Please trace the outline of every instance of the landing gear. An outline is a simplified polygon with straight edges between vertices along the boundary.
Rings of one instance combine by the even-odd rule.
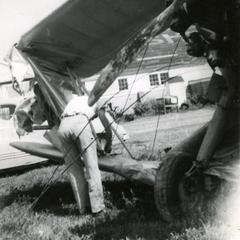
[[[219,92],[216,88],[211,97],[220,96],[215,98],[217,105],[216,110],[211,121],[209,122],[207,130],[201,140],[196,134],[196,138],[200,141],[185,141],[184,148],[177,152],[178,146],[167,154],[166,158],[157,172],[155,186],[155,198],[157,206],[161,216],[166,220],[170,221],[176,217],[189,215],[202,209],[202,205],[206,210],[207,206],[207,200],[211,200],[219,186],[220,180],[215,181],[214,177],[204,175],[204,173],[210,166],[217,149],[225,149],[221,145],[222,141],[228,140],[234,136],[226,136],[229,126],[232,125],[236,139],[233,143],[235,144],[239,143],[239,112],[240,106],[239,102],[240,90],[239,80],[240,72],[240,31],[239,27],[240,15],[240,1],[226,1],[222,0],[218,1],[213,0],[209,1],[189,0],[185,4],[175,15],[171,26],[173,30],[179,32],[186,41],[188,45],[188,53],[194,57],[204,56],[214,72],[218,66],[226,83],[224,88]],[[186,33],[189,26],[195,24],[197,32],[187,35]],[[201,167],[193,170],[191,174],[186,174],[193,165],[193,161]],[[226,161],[232,157],[226,152],[223,160]],[[205,14],[200,14],[202,10]]]
[[[212,210],[211,204],[217,195],[221,180],[204,174],[200,171],[188,176],[188,171],[192,166],[194,158],[187,154],[181,153],[179,154],[169,155],[161,165],[157,172],[154,189],[155,197],[155,202],[161,217],[168,222],[190,216],[202,214],[211,209]]]
[[[192,157],[187,154],[182,153],[178,155],[169,155],[168,157],[162,164],[158,170],[156,177],[154,189],[155,197],[155,201],[161,217],[166,221],[170,221],[181,216],[185,216],[196,210],[201,204],[202,200],[202,196],[203,186],[200,176],[195,175],[190,177],[186,177],[186,172],[191,168],[193,161]]]

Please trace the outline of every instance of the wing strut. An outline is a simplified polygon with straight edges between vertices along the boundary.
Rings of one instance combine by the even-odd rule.
[[[90,94],[89,99],[89,105],[92,106],[102,95],[113,82],[119,74],[123,72],[136,57],[151,40],[159,34],[166,30],[169,27],[173,17],[174,12],[186,1],[184,0],[175,0],[167,9],[160,14],[152,21],[150,23],[136,38],[124,47],[122,49],[117,55],[115,59],[110,62],[102,71],[93,88]]]

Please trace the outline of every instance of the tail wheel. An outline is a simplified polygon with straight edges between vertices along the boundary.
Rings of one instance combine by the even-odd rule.
[[[200,176],[196,176],[186,177],[185,175],[187,171],[191,168],[193,162],[193,158],[187,154],[183,153],[174,154],[170,154],[160,167],[157,172],[154,189],[155,193],[155,202],[161,217],[167,221],[170,221],[176,217],[188,215],[200,209],[204,201],[203,186],[203,177],[199,175]]]

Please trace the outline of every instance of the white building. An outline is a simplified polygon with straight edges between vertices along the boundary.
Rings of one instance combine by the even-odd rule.
[[[127,70],[117,78],[104,94],[100,100],[101,103],[112,103],[112,107],[119,107],[121,110],[129,108],[127,113],[131,113],[133,110],[134,104],[137,100],[137,98],[142,97],[142,102],[167,96],[177,96],[179,106],[186,101],[186,89],[189,82],[197,82],[202,80],[211,79],[212,71],[207,64],[198,65],[182,64],[184,65],[174,66],[168,70],[168,66],[162,67],[161,70],[156,70],[156,66],[145,67],[136,74],[137,70],[135,69],[129,69]],[[9,98],[19,98],[19,95],[12,88],[11,80],[0,82],[0,95],[2,99]],[[86,86],[88,90],[92,89],[98,76],[96,75],[85,80]],[[27,80],[24,84],[24,88],[29,88],[29,84]],[[171,79],[167,84],[165,83],[169,78]]]
[[[143,53],[139,55],[137,59],[131,64],[131,66],[118,77],[104,94],[100,102],[111,102],[113,106],[118,106],[120,110],[128,108],[132,111],[131,105],[136,101],[138,96],[144,96],[142,102],[151,99],[161,98],[167,95],[177,96],[179,107],[186,99],[186,89],[189,82],[199,81],[202,79],[211,79],[212,71],[208,65],[200,59],[196,59],[191,57],[186,54],[186,43],[181,39],[177,33],[168,30],[155,38]],[[0,97],[7,97],[6,94],[17,94],[12,90],[6,88],[11,88],[11,85],[3,82],[0,85]],[[90,78],[85,79],[86,87],[90,90],[92,89],[98,76],[97,75]],[[171,79],[168,84],[164,84],[169,78]]]
[[[155,71],[151,68],[145,69],[145,72],[141,71],[139,74],[135,74],[131,71],[125,71],[121,76],[117,78],[104,94],[100,100],[101,104],[105,102],[109,99],[108,103],[111,102],[113,106],[117,106],[120,109],[124,109],[129,108],[130,113],[132,110],[131,104],[132,106],[136,101],[138,96],[144,96],[141,100],[143,102],[152,99],[161,98],[165,96],[178,96],[178,104],[179,106],[186,101],[186,89],[189,82],[200,81],[203,79],[210,79],[212,75],[212,71],[210,67],[206,64],[200,65],[186,65],[177,67],[173,67],[169,70],[165,68],[159,71]],[[94,85],[96,80],[99,76],[94,76],[85,80],[87,89],[91,90]],[[165,82],[170,79],[168,83]]]
[[[135,102],[138,95],[146,94],[142,100],[143,101],[154,98],[160,98],[167,95],[177,96],[179,107],[186,99],[186,89],[189,82],[194,83],[194,81],[201,81],[201,79],[210,79],[212,75],[212,70],[206,63],[205,59],[194,58],[186,54],[186,44],[177,33],[168,30],[155,38],[147,48],[139,56],[133,64],[117,78],[114,82],[104,94],[101,99],[101,102],[105,102],[109,99],[113,106],[118,106],[120,109],[127,108]],[[86,79],[86,87],[90,90],[92,89],[98,76],[93,76],[93,77]],[[165,80],[177,77],[179,78],[168,82],[170,83],[165,85]]]

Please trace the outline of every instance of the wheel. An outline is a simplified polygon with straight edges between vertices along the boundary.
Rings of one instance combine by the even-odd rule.
[[[193,158],[189,154],[181,153],[170,153],[160,167],[157,172],[154,189],[155,197],[155,202],[161,217],[165,220],[168,221],[186,216],[196,211],[199,211],[204,201],[203,186],[203,179],[202,175],[194,175],[190,177],[186,177],[186,173],[191,167],[193,162]]]
[[[189,104],[185,103],[182,103],[180,107],[181,110],[188,110],[189,108]]]

